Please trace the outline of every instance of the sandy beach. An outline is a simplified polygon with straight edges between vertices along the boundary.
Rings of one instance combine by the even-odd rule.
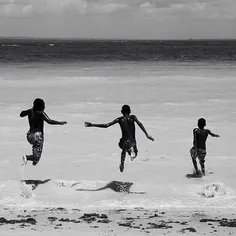
[[[235,157],[235,108],[236,104],[235,91],[235,65],[219,63],[170,63],[166,62],[156,63],[97,63],[50,65],[52,64],[32,64],[9,66],[2,66],[1,84],[0,171],[0,235],[86,235],[90,236],[105,235],[123,236],[144,235],[224,235],[236,235],[236,218],[234,213],[236,208]],[[36,167],[29,163],[21,169],[22,153],[31,154],[31,148],[25,137],[28,127],[28,121],[19,117],[20,111],[29,108],[36,97],[42,97],[46,103],[45,111],[51,119],[65,120],[69,123],[65,126],[53,126],[45,125],[45,141],[42,158]],[[155,138],[155,142],[149,141],[138,127],[136,133],[139,152],[137,157],[133,162],[127,156],[124,173],[120,173],[119,168],[121,151],[118,146],[120,135],[120,127],[116,126],[106,129],[86,128],[83,122],[106,123],[121,115],[120,110],[122,105],[128,103],[131,107],[132,113],[136,115],[145,126],[148,132]],[[199,178],[192,176],[193,168],[189,152],[192,145],[192,129],[196,126],[198,117],[206,117],[207,127],[220,135],[219,139],[209,138],[207,145],[206,176]]]
[[[130,236],[135,235],[218,235],[236,235],[236,224],[235,213],[223,213],[219,211],[203,212],[205,211],[195,211],[191,212],[187,211],[167,210],[152,210],[140,208],[130,209],[96,210],[89,210],[85,211],[77,209],[51,208],[40,210],[17,210],[17,215],[15,209],[9,209],[5,208],[1,215],[0,221],[1,235],[86,235],[90,236],[101,235],[126,235]]]

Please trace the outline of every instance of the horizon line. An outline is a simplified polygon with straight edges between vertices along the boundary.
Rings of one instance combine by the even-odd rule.
[[[148,39],[142,38],[144,39],[130,38],[112,38],[86,37],[43,37],[25,36],[0,36],[0,40],[9,39],[19,39],[40,40],[69,40],[73,41],[78,40],[102,40],[106,41],[107,40],[112,41],[110,40],[125,41],[205,41],[203,40],[217,41],[226,40],[224,41],[236,40],[236,38],[174,38],[170,39],[164,38],[154,39],[152,38]]]

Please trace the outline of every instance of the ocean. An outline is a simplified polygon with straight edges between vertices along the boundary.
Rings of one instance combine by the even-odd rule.
[[[100,208],[104,209],[125,208],[136,208],[167,209],[210,211],[219,209],[227,211],[236,209],[236,164],[235,160],[236,120],[236,40],[165,40],[161,41],[101,40],[14,39],[0,39],[0,158],[0,208],[8,206],[26,209],[55,207],[76,208]],[[19,113],[23,110],[32,107],[33,100],[38,97],[43,98],[46,104],[45,112],[53,119],[68,121],[67,126],[50,126],[45,123],[45,140],[42,158],[37,166],[33,166],[30,162],[22,169],[22,154],[31,154],[31,148],[26,139],[28,128],[28,120],[20,118]],[[118,144],[121,134],[118,124],[107,129],[85,128],[84,121],[95,123],[106,123],[121,115],[120,111],[123,104],[129,104],[132,111],[144,125],[150,135],[155,138],[155,142],[149,141],[136,125],[136,136],[139,152],[137,157],[133,162],[127,155],[123,174],[119,172],[120,154]],[[197,125],[197,120],[202,117],[207,120],[207,128],[220,135],[220,139],[209,137],[207,143],[206,176],[199,178],[186,178],[194,172],[189,151],[192,146],[192,131]]]

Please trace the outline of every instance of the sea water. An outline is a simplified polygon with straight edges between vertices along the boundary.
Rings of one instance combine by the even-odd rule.
[[[236,83],[235,42],[227,41],[180,42],[144,41],[82,41],[70,42],[58,41],[54,42],[48,41],[20,41],[14,42],[2,42],[0,64],[0,203],[2,207],[11,206],[34,208],[58,207],[75,208],[85,207],[111,209],[116,208],[133,208],[137,207],[157,209],[163,208],[186,209],[236,209],[236,163],[235,159],[236,121],[235,115],[236,99],[235,91]],[[66,126],[50,126],[45,123],[45,140],[42,158],[37,166],[33,166],[30,162],[22,169],[22,154],[31,154],[31,148],[26,139],[28,128],[27,118],[22,119],[19,115],[21,111],[32,107],[33,100],[38,97],[43,98],[46,104],[45,111],[51,119],[68,121]],[[119,125],[115,125],[107,129],[102,129],[84,126],[85,121],[96,123],[107,123],[120,116],[120,111],[123,104],[129,104],[132,111],[144,125],[149,134],[155,138],[154,142],[147,139],[136,124],[136,136],[138,147],[138,156],[133,162],[127,155],[123,174],[119,172],[120,156],[121,151],[117,145],[121,136]],[[187,178],[186,175],[194,173],[189,151],[192,146],[192,131],[197,125],[197,120],[202,117],[207,120],[207,128],[220,135],[220,139],[209,137],[207,143],[206,176],[199,178]],[[126,183],[133,183],[128,190],[116,191],[117,184],[122,187]],[[27,184],[21,180],[38,180],[38,184]]]

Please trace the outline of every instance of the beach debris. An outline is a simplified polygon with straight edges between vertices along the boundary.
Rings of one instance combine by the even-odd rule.
[[[150,219],[151,218],[161,217],[155,213],[153,216],[149,216],[148,218]]]
[[[106,214],[102,214],[100,215],[96,213],[92,213],[88,214],[89,213],[84,213],[84,215],[79,218],[87,222],[88,223],[90,223],[98,219],[97,218],[101,219],[97,222],[102,223],[107,223],[111,221],[108,220],[108,216]]]
[[[56,207],[58,208],[51,207],[53,208],[46,208],[45,207],[46,211],[53,212],[59,212],[66,213],[67,211],[67,209],[62,207]],[[33,213],[34,211],[34,210],[32,211]],[[35,211],[36,213],[37,211],[38,210]]]
[[[0,224],[20,224],[25,223],[33,225],[35,225],[37,222],[34,218],[30,218],[17,220],[7,220],[6,218],[2,217],[0,219]]]
[[[229,220],[225,218],[223,218],[219,223],[220,226],[225,227],[236,227],[236,219],[233,219]]]
[[[197,232],[195,228],[191,227],[187,228],[185,228],[181,230],[180,231],[180,232],[185,233],[185,231],[193,232]]]
[[[202,217],[206,217],[206,214],[202,212],[194,212],[192,215],[192,217],[197,218]]]
[[[123,222],[125,223],[121,222],[123,223],[119,222],[118,221],[118,225],[121,226],[127,227],[131,228],[132,226],[130,222]]]
[[[128,210],[126,209],[117,209],[110,212],[117,213],[123,212]]]
[[[101,213],[100,218],[105,219],[109,218],[108,217],[106,214],[102,214]]]
[[[48,217],[47,219],[51,222],[53,222],[57,220],[59,218],[55,217]]]
[[[66,218],[62,218],[58,221],[63,222],[69,222],[76,223],[80,223],[81,221],[73,219]]]
[[[103,220],[98,220],[97,223],[107,223],[112,222],[108,219],[101,219]]]
[[[149,229],[161,229],[159,228],[164,229],[173,228],[173,227],[166,224],[167,223],[156,224],[158,223],[153,223],[149,222],[148,224],[151,226],[146,228]]]
[[[203,223],[208,222],[218,222],[219,224],[219,226],[226,227],[236,227],[236,219],[231,219],[224,218],[220,219],[202,219],[199,221]]]

